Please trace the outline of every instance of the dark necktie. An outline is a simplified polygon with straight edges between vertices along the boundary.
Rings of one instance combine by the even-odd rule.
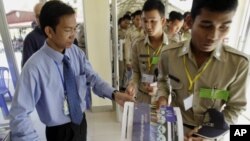
[[[80,125],[81,121],[82,121],[83,115],[80,105],[80,99],[77,91],[77,87],[75,77],[70,64],[69,59],[68,57],[64,55],[63,62],[64,65],[63,66],[64,86],[65,88],[65,95],[67,98],[68,103],[69,107],[69,111],[72,122],[76,124]]]

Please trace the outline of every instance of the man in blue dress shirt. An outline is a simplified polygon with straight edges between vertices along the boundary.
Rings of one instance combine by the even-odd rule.
[[[46,41],[41,49],[31,56],[31,57],[26,63],[22,70],[17,87],[16,88],[14,100],[13,100],[10,112],[10,117],[11,137],[13,141],[35,141],[40,140],[34,128],[29,115],[36,108],[40,119],[46,126],[46,137],[48,141],[86,141],[87,126],[84,112],[86,108],[85,96],[88,82],[92,88],[95,94],[101,97],[105,97],[116,101],[118,104],[123,105],[125,101],[133,101],[133,98],[127,94],[118,92],[107,83],[100,78],[96,72],[92,68],[83,51],[72,43],[74,42],[76,30],[76,18],[74,9],[60,1],[48,1],[43,7],[40,14],[40,23],[42,31],[46,34]],[[78,93],[80,100],[80,105],[83,112],[83,117],[82,122],[78,125],[73,123],[65,108],[65,102],[63,70],[63,63],[62,61],[64,56],[68,57],[76,79]]]

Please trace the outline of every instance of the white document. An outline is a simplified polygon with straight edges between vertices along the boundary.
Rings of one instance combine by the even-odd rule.
[[[184,101],[184,107],[186,111],[192,107],[193,101],[193,94],[190,95],[190,96],[185,99],[184,99],[183,103]]]

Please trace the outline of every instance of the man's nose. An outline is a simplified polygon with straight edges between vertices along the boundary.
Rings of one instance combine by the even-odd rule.
[[[214,29],[209,30],[207,38],[211,40],[214,40],[218,38],[219,32],[216,28],[212,28]]]

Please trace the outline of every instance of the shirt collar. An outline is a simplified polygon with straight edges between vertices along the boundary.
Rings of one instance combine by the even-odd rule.
[[[186,54],[188,54],[188,58],[189,56],[191,59],[192,53],[190,48],[190,44],[191,40],[190,38],[189,40],[185,41],[183,47],[182,47],[180,51],[179,49],[179,55],[177,56],[182,56]],[[213,52],[212,51],[212,56],[216,58],[217,60],[222,61],[224,60],[222,54],[222,46],[218,47],[217,46]]]
[[[147,34],[145,37],[144,43],[146,47],[147,44],[151,46],[153,45],[150,43],[149,37]],[[168,45],[168,40],[167,36],[163,31],[163,44]]]
[[[179,49],[179,53],[178,56],[182,56],[186,54],[190,54],[191,54],[190,50],[190,41],[192,40],[187,40],[186,42],[185,40],[183,47],[182,47],[180,51]],[[190,53],[189,53],[189,52],[190,52]]]
[[[61,53],[55,50],[47,44],[47,43],[46,41],[43,48],[44,52],[46,52],[47,55],[52,58],[55,62],[59,64],[63,62],[62,61],[64,56],[64,54]],[[69,54],[66,52],[68,52],[66,48],[65,50],[65,55],[67,55],[68,57],[70,56],[66,54]]]

